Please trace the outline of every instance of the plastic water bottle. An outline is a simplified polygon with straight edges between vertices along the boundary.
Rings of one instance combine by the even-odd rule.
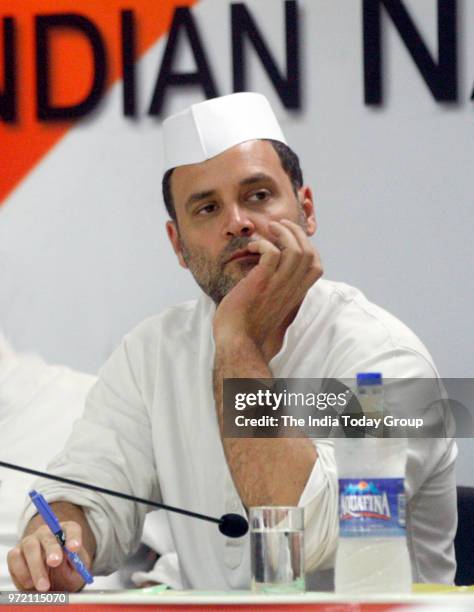
[[[339,482],[339,522],[340,528],[335,567],[335,589],[337,593],[365,594],[370,593],[410,593],[412,580],[410,561],[406,540],[404,479],[405,475],[407,438],[384,438],[378,437],[350,438],[336,438],[336,458]],[[383,395],[382,376],[378,373],[364,373],[357,376],[358,400],[366,417],[376,414],[383,419]]]

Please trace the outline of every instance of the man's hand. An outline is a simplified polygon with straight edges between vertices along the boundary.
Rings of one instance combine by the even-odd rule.
[[[7,557],[8,566],[13,582],[18,589],[26,591],[35,590],[44,592],[49,590],[74,592],[84,587],[84,581],[70,563],[66,555],[49,528],[43,522],[39,516],[35,516],[30,522],[22,539],[17,546],[9,551]],[[90,528],[83,529],[83,521],[69,520],[60,523],[66,538],[66,546],[73,552],[77,553],[88,569],[92,563],[92,555],[95,549],[95,542],[93,538],[93,549],[91,553]],[[84,514],[80,508],[75,507],[76,511],[80,513],[86,522]],[[84,540],[88,541],[88,546],[84,546]]]
[[[216,346],[214,369],[214,395],[225,455],[239,496],[246,507],[261,505],[297,505],[317,458],[316,449],[309,439],[266,439],[226,438],[223,433],[223,379],[228,378],[273,378],[269,365],[270,358],[279,350],[286,328],[291,321],[308,290],[322,274],[319,257],[303,230],[297,225],[287,220],[270,224],[275,237],[275,244],[263,238],[247,244],[246,250],[261,255],[259,262],[225,297],[219,305],[214,316],[214,335]]]
[[[271,222],[270,227],[275,237],[275,244],[262,238],[248,244],[247,250],[261,255],[259,262],[226,296],[217,308],[214,319],[214,335],[217,345],[237,336],[250,338],[268,359],[268,346],[298,307],[308,290],[323,275],[319,256],[301,227],[290,221],[285,219],[280,222]]]

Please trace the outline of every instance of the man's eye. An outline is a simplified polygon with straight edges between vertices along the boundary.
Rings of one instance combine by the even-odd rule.
[[[270,197],[270,192],[267,190],[260,190],[253,193],[249,196],[248,200],[254,202],[259,202],[264,201]]]
[[[209,203],[197,209],[196,214],[201,215],[207,215],[211,213],[216,209],[216,205],[212,203]]]

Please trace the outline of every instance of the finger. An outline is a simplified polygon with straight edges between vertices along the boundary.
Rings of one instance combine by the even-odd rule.
[[[261,256],[258,264],[254,270],[255,270],[261,266],[260,269],[264,269],[266,273],[273,274],[278,267],[281,256],[281,251],[273,244],[269,241],[262,238],[258,240],[251,242],[246,246],[247,250],[253,253],[259,253]]]
[[[47,591],[50,587],[50,583],[46,566],[43,557],[43,551],[39,539],[34,534],[23,539],[21,543],[22,552],[35,587],[39,591]]]
[[[269,228],[276,238],[276,242],[278,247],[282,250],[289,248],[294,251],[298,251],[300,246],[293,233],[289,228],[284,226],[280,221],[271,221],[269,224]]]
[[[301,226],[294,222],[288,219],[284,218],[279,221],[283,226],[288,228],[294,234],[295,238],[303,251],[308,252],[314,249],[307,235]]]
[[[282,219],[281,224],[290,229],[293,233],[301,246],[303,253],[303,260],[307,279],[310,285],[314,283],[320,276],[321,278],[323,272],[319,253],[310,240],[302,228],[297,224],[287,219]]]
[[[29,590],[33,588],[34,584],[29,570],[20,547],[15,547],[8,552],[7,557],[7,564],[13,582],[18,590]]]
[[[300,246],[301,252],[301,264],[306,271],[312,264],[314,259],[319,257],[317,251],[302,228],[297,224],[287,219],[281,219],[280,223],[291,231]]]
[[[282,256],[281,258],[278,272],[283,276],[294,275],[301,266],[302,250],[293,232],[287,227],[278,222],[273,221],[269,225],[270,229],[277,239],[277,243],[282,251]]]
[[[72,551],[78,552],[77,551],[82,548],[82,531],[80,525],[74,521],[68,521],[61,524],[66,538],[66,546]]]
[[[56,567],[61,564],[63,557],[63,551],[58,541],[48,528],[46,529],[48,530],[38,529],[37,536],[44,552],[44,556],[46,560],[46,564],[51,567]]]

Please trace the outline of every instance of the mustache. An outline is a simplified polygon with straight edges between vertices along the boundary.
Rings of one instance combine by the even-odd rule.
[[[236,251],[245,249],[251,242],[254,242],[259,238],[255,237],[233,237],[222,251],[219,257],[219,264],[222,266]]]

